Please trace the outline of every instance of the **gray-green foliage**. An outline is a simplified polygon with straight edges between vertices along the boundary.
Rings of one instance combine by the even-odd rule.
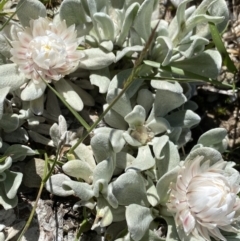
[[[123,90],[127,79],[132,71],[134,61],[147,43],[153,29],[158,24],[149,50],[132,84],[104,117],[106,126],[93,130],[89,146],[82,143],[75,148],[73,155],[67,155],[68,161],[62,165],[62,172],[51,176],[45,186],[48,191],[59,196],[76,196],[80,199],[73,208],[84,207],[88,211],[96,214],[92,229],[105,228],[105,237],[106,241],[184,240],[195,241],[195,239],[187,237],[183,231],[177,229],[173,218],[166,205],[170,183],[176,180],[178,170],[183,163],[178,150],[191,140],[191,129],[200,122],[200,117],[194,112],[198,106],[190,100],[195,88],[193,84],[177,82],[179,76],[187,80],[196,79],[215,79],[219,73],[222,62],[221,56],[216,49],[206,49],[210,36],[207,23],[214,23],[221,32],[226,26],[228,19],[228,13],[225,1],[203,0],[200,5],[187,8],[191,0],[177,1],[178,6],[176,15],[170,23],[155,18],[158,7],[158,0],[119,1],[107,0],[64,0],[60,6],[59,13],[54,17],[53,22],[65,21],[68,26],[75,25],[84,57],[80,60],[78,68],[70,75],[70,79],[62,78],[57,82],[53,82],[53,86],[72,108],[80,112],[85,105],[94,106],[94,98],[83,89],[91,89],[95,85],[100,93],[106,94],[106,101],[103,107],[104,111]],[[56,98],[52,92],[45,93],[46,85],[37,87],[33,85],[30,92],[22,94],[29,80],[19,70],[17,65],[10,62],[10,48],[8,43],[16,39],[18,30],[29,25],[29,20],[46,16],[46,7],[38,0],[21,0],[17,6],[21,6],[17,14],[21,24],[10,22],[9,26],[0,33],[0,77],[0,128],[1,132],[0,147],[3,155],[0,161],[0,203],[6,209],[14,207],[17,203],[16,193],[22,178],[22,174],[9,171],[12,161],[23,161],[26,156],[36,154],[31,148],[21,145],[8,145],[13,135],[19,135],[25,144],[28,139],[60,149],[65,145],[75,146],[78,135],[68,130],[67,122],[63,116]],[[185,160],[192,160],[197,154],[216,162],[227,147],[226,131],[220,127],[203,134]],[[160,218],[167,222],[166,238],[158,232]],[[13,95],[11,102],[17,106],[14,113],[7,98],[8,92]],[[28,130],[21,126],[28,123]],[[236,240],[234,236],[229,236],[229,240]],[[59,124],[49,125],[54,121]]]

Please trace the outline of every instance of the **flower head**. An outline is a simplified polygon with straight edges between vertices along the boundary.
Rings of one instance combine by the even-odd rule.
[[[24,73],[26,77],[32,80],[35,84],[39,84],[42,78],[50,83],[53,80],[57,81],[66,75],[74,71],[77,67],[80,59],[84,55],[79,51],[77,49],[78,43],[74,25],[67,27],[65,20],[55,24],[46,18],[40,18],[30,21],[30,27],[27,27],[18,33],[18,40],[11,43],[13,47],[11,51],[12,56],[11,60],[19,66],[19,70]]]
[[[205,161],[203,156],[198,156],[191,160],[187,160],[178,172],[176,183],[171,183],[170,188],[170,196],[167,205],[170,212],[173,213],[177,227],[182,228],[187,235],[192,235],[199,240],[211,240],[210,237],[226,241],[219,229],[230,232],[237,232],[233,225],[236,218],[236,213],[240,208],[240,200],[237,194],[240,190],[239,181],[239,173],[222,160],[221,160],[212,165],[210,160]]]

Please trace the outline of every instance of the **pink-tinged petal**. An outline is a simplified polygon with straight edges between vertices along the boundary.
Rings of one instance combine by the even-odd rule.
[[[186,234],[188,234],[192,231],[195,226],[195,219],[192,215],[187,209],[186,211],[181,213],[180,218],[182,222],[183,227]]]
[[[230,232],[239,232],[234,226],[235,220],[239,219],[240,211],[240,200],[237,195],[240,189],[239,182],[229,182],[229,177],[230,173],[234,173],[236,175],[235,180],[239,180],[240,176],[235,171],[231,171],[226,167],[226,163],[222,159],[211,165],[211,160],[203,161],[205,157],[198,156],[193,160],[188,159],[180,169],[175,183],[171,183],[169,199],[167,205],[169,211],[174,215],[175,221],[178,227],[182,228],[187,235],[191,235],[198,239],[202,239],[203,238],[210,241],[212,237],[216,239],[226,240],[221,233],[219,229],[220,229]]]

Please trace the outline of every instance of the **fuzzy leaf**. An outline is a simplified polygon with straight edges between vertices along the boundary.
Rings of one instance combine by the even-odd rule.
[[[134,20],[138,10],[140,6],[136,1],[135,3],[131,4],[127,9],[125,13],[125,17],[122,26],[121,31],[117,38],[116,43],[117,45],[122,46],[122,45],[126,39],[127,35],[128,37],[129,31],[130,29]]]
[[[91,19],[85,11],[82,1],[74,0],[65,0],[60,6],[59,12],[61,20],[65,20],[67,24],[67,26],[70,26],[74,24],[78,33],[78,35],[82,36],[88,34],[90,30],[92,27]]]
[[[1,119],[0,120],[0,125],[3,130],[7,133],[9,132],[13,132],[15,130],[19,127],[19,118],[17,114],[11,114],[5,113],[7,114],[3,114]]]
[[[146,116],[145,110],[142,106],[138,105],[136,105],[132,111],[128,114],[124,118],[127,123],[128,121],[128,123],[130,127],[130,128],[135,129],[136,126],[142,126],[144,124]]]
[[[77,160],[71,160],[66,163],[62,166],[63,172],[72,177],[84,179],[87,183],[91,183],[92,181],[93,170],[91,168],[87,162],[81,160]]]
[[[125,205],[125,206],[136,203],[134,204],[144,205],[148,203],[146,193],[145,185],[143,177],[138,173],[136,171],[130,170],[120,176],[113,182],[112,183],[112,192],[115,197],[120,205]]]
[[[139,9],[136,17],[134,21],[134,28],[141,37],[146,41],[147,41],[150,35],[151,31],[151,16],[153,11],[154,3],[156,1],[149,0],[145,0],[142,4]]]
[[[154,217],[151,213],[151,211],[149,208],[145,207],[135,204],[130,204],[126,209],[126,219],[128,227],[131,237],[134,241],[138,241],[141,240],[141,239],[148,230],[149,228],[150,223],[153,221]],[[134,216],[133,214],[134,212]]]
[[[219,52],[215,50],[209,49],[200,54],[189,59],[186,59],[181,61],[173,62],[171,65],[175,67],[179,68],[194,74],[197,74],[204,77],[216,79],[219,74],[222,62],[222,60],[221,56]]]
[[[6,177],[6,178],[3,183],[5,189],[6,195],[9,199],[13,199],[16,196],[17,192],[18,189],[21,184],[23,176],[23,174],[19,172],[15,172],[7,170],[5,171]]]
[[[81,200],[86,201],[90,200],[94,195],[92,188],[89,184],[75,181],[73,181],[69,178],[68,180],[63,180],[62,183],[62,189],[63,189],[65,193],[70,193],[70,195],[74,194],[81,199]]]
[[[179,110],[181,111],[174,112],[166,117],[166,118],[172,127],[179,127],[190,128],[198,124],[201,120],[200,116],[197,115],[197,114],[190,110]]]
[[[27,155],[28,156],[34,155],[37,153],[30,148],[30,147],[18,144],[13,144],[15,145],[12,145],[8,148],[4,154],[6,155],[10,155],[11,156],[13,161],[21,161],[25,159]]]
[[[69,196],[74,194],[74,190],[73,190],[69,188],[67,189],[63,188],[63,183],[65,183],[69,181],[71,181],[71,179],[67,176],[63,174],[57,174],[52,176],[46,181],[45,188],[51,193],[55,195],[64,197]],[[78,183],[80,184],[79,181]]]
[[[133,169],[143,171],[151,168],[155,165],[155,161],[153,157],[152,156],[150,149],[148,145],[137,148],[139,149],[138,150],[138,154],[136,158],[133,162],[127,169]]]
[[[106,14],[102,12],[98,12],[93,15],[93,19],[94,29],[96,31],[100,42],[108,40],[114,41],[114,33],[115,31],[113,22],[111,18]]]
[[[63,96],[66,101],[73,109],[77,111],[81,111],[83,108],[83,103],[80,97],[74,90],[70,84],[64,79],[60,79],[60,80],[55,82],[54,85],[59,94]]]
[[[29,27],[30,25],[30,20],[32,19],[36,19],[40,17],[44,17],[43,18],[47,16],[47,12],[45,7],[42,2],[41,2],[37,0],[20,0],[18,3],[18,7],[20,7],[20,8],[17,13],[17,15],[21,23],[24,27]]]
[[[90,81],[92,85],[95,85],[99,87],[99,92],[101,93],[105,93],[107,92],[110,81],[110,74],[108,68],[103,68],[100,70],[92,70],[90,76]]]
[[[27,80],[25,77],[25,75],[21,72],[18,71],[18,67],[16,64],[12,63],[10,64],[0,65],[0,76],[1,74],[0,89],[1,89],[5,87],[9,87],[11,88],[10,91],[13,91],[17,89],[24,84]]]
[[[82,51],[84,55],[79,64],[79,67],[84,69],[93,70],[98,70],[107,67],[115,61],[115,55],[111,52],[108,53],[98,48],[90,48],[92,49],[87,49]]]
[[[124,117],[129,113],[132,111],[131,103],[129,98],[127,94],[128,93],[124,93],[118,101],[113,105],[112,109],[114,110],[122,116]],[[120,89],[111,89],[108,93],[106,99],[109,104],[118,96],[121,91]]]

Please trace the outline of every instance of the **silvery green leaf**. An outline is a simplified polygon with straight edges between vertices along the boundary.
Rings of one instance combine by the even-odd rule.
[[[4,161],[0,163],[0,173],[1,173],[10,168],[12,164],[12,157],[8,156]]]
[[[108,184],[111,179],[116,165],[116,161],[115,158],[109,158],[106,160],[104,160],[97,164],[97,165],[93,173],[93,180],[94,190],[95,196],[98,196],[98,191],[103,193],[106,192],[107,188],[108,187],[104,185],[107,184]],[[103,190],[100,190],[99,185],[101,185],[101,189]],[[97,186],[99,187],[96,187]]]
[[[122,51],[117,51],[116,57],[116,61],[114,62],[118,62],[121,59],[126,55],[130,55],[130,56],[135,52],[141,52],[143,50],[143,46],[128,46],[130,47],[126,47],[121,50]]]
[[[114,128],[122,130],[126,130],[128,127],[128,125],[126,121],[125,123],[124,117],[123,117],[115,111],[111,109],[110,109],[106,115],[104,117],[104,121],[110,126]],[[103,105],[103,108],[104,110],[110,105],[107,104]]]
[[[170,91],[175,93],[179,93],[179,94],[183,93],[183,89],[181,85],[176,81],[158,80],[151,80],[151,86],[156,89]]]
[[[10,64],[0,65],[0,74],[1,76],[0,89],[7,87],[11,87],[10,91],[13,91],[17,89],[25,83],[26,81],[25,75],[21,72],[18,71],[18,67],[16,64],[12,63]]]
[[[196,102],[189,100],[183,105],[183,106],[185,110],[188,109],[194,111],[196,111],[198,108],[198,106]]]
[[[108,1],[104,0],[97,0],[99,1],[93,0],[88,0],[87,3],[88,9],[91,17],[93,17],[93,16],[96,12],[103,11],[104,11],[106,7],[110,7],[107,5],[109,4]]]
[[[105,240],[112,241],[113,241],[117,240],[117,237],[120,237],[123,230],[125,230],[127,227],[125,219],[124,221],[117,222],[113,223],[108,227],[107,228],[104,234]],[[126,239],[125,241],[127,241]]]
[[[133,110],[132,109],[130,99],[127,94],[127,92],[125,92],[117,102],[113,105],[112,109],[118,113],[122,116],[124,117],[129,113]],[[121,91],[121,89],[110,89],[108,92],[106,99],[109,104],[118,96]]]
[[[62,186],[64,182],[67,182],[72,180],[67,176],[64,174],[57,174],[52,176],[46,181],[45,188],[51,193],[55,195],[64,197],[69,196],[74,194],[74,191],[72,189],[68,188],[69,189],[64,189]]]
[[[194,111],[188,110],[181,110],[171,113],[170,115],[166,116],[166,118],[172,127],[179,127],[190,128],[198,124],[201,120],[200,116],[193,112]]]
[[[59,125],[58,123],[60,135],[63,135],[66,131],[67,133],[67,123],[64,117],[65,116],[60,115],[58,119],[58,121]]]
[[[166,240],[173,241],[181,241],[181,240],[178,235],[178,233],[176,227],[175,221],[173,217],[164,217],[166,216],[163,217],[164,219],[167,223],[167,235]],[[183,240],[185,241],[185,239]]]
[[[53,142],[55,147],[58,147],[60,138],[60,135],[61,137],[59,127],[57,123],[54,123],[51,127],[49,133],[50,136]]]
[[[99,87],[99,92],[101,93],[105,93],[107,92],[110,81],[110,73],[108,68],[103,68],[99,70],[92,70],[90,73],[90,81],[92,85],[95,85]]]
[[[113,222],[117,222],[125,220],[125,208],[124,206],[120,206],[116,209],[113,209],[103,197],[99,197],[97,201],[97,205],[96,210],[97,208],[97,218],[100,218],[100,225],[101,227],[105,227],[109,225]]]
[[[37,99],[43,95],[46,88],[46,84],[42,81],[41,81],[37,84],[34,83],[33,80],[30,80],[24,88],[21,93],[21,99],[24,101],[31,101]]]
[[[137,156],[130,166],[127,167],[127,169],[131,169],[143,171],[151,168],[155,165],[155,161],[151,153],[151,151],[148,145],[137,148],[139,149],[138,150],[138,154]]]
[[[4,139],[6,142],[15,143],[26,144],[29,140],[28,134],[26,130],[22,127],[19,128],[14,131],[10,133],[5,133],[3,134],[4,138]]]
[[[128,171],[120,176],[114,181],[112,183],[112,192],[115,197],[117,200],[119,205],[124,205],[126,206],[135,203],[135,204],[144,205],[148,205],[145,184],[144,180],[140,173],[137,172],[132,170],[128,170]]]
[[[38,143],[42,143],[41,144],[50,146],[54,146],[53,141],[40,134],[35,131],[33,131],[30,130],[29,129],[28,134],[32,140]]]
[[[43,114],[44,106],[45,96],[43,95],[38,98],[31,101],[30,102],[30,108],[32,112],[36,115],[41,115]]]
[[[155,157],[156,158],[160,160],[164,158],[164,155],[162,153],[162,149],[163,149],[166,144],[167,146],[168,140],[169,142],[169,137],[166,135],[164,135],[160,137],[155,137],[153,140],[153,150]]]
[[[144,44],[144,40],[142,39],[134,28],[131,28],[130,31],[130,45],[133,46],[138,45],[142,45]]]
[[[125,140],[130,146],[139,147],[146,144],[148,135],[147,136],[147,131],[145,127],[143,126],[138,129],[144,131],[132,131],[130,128],[129,131],[125,131],[123,134],[123,137]]]
[[[92,27],[91,19],[85,11],[83,4],[83,1],[73,0],[65,0],[60,6],[59,12],[61,20],[65,20],[68,26],[75,25],[78,33],[78,35],[82,36],[88,34],[88,33]]]
[[[55,82],[54,85],[59,94],[63,96],[63,97],[70,106],[77,111],[81,111],[83,108],[83,103],[80,97],[75,91],[71,85],[64,79],[60,79],[60,80]]]
[[[187,3],[191,1],[192,0],[183,0],[179,5],[177,9],[176,14],[174,18],[169,26],[169,35],[172,40],[175,40],[182,28],[182,26],[184,27],[186,23],[186,19],[188,16],[185,11]]]
[[[81,200],[86,201],[90,200],[94,195],[92,188],[89,184],[81,182],[73,181],[69,178],[69,179],[61,181],[61,188],[65,193],[69,193],[70,195],[74,194],[81,199]],[[53,177],[56,176],[55,174]],[[59,175],[61,174],[56,174]]]
[[[176,144],[177,143],[182,132],[182,128],[180,127],[174,127],[171,129],[171,132],[172,133],[168,134],[169,138],[172,142]]]
[[[0,241],[5,241],[5,236],[3,232],[0,232]]]
[[[160,36],[156,39],[155,44],[155,45],[153,49],[153,54],[152,56],[155,61],[160,62],[162,66],[165,66],[169,64],[172,56],[173,48],[171,40],[168,37]]]
[[[92,18],[93,20],[94,29],[100,42],[107,40],[111,40],[113,43],[115,35],[114,37],[114,35],[115,31],[113,22],[111,18],[106,14],[102,12],[98,12],[98,13],[93,14]]]
[[[0,203],[3,207],[6,210],[14,208],[17,204],[18,202],[18,198],[16,195],[14,198],[10,199],[7,197],[4,189],[3,183],[0,183]]]
[[[227,133],[226,129],[222,128],[215,128],[213,129],[208,131],[203,134],[199,137],[198,144],[201,144],[206,147],[211,147],[217,150],[222,153],[223,152],[227,149],[228,143]]]
[[[31,156],[36,154],[37,153],[30,148],[30,147],[18,144],[14,144],[9,147],[4,154],[12,157],[13,162],[16,161],[21,161],[25,159],[27,155],[28,156]]]
[[[208,147],[200,147],[190,152],[190,154],[186,157],[185,162],[192,162],[195,158],[195,157],[199,156],[203,156],[205,158],[201,161],[204,162],[210,161],[211,166],[212,165],[217,162],[223,159],[220,152],[212,148]]]
[[[180,106],[184,103],[185,103],[187,99],[186,98],[184,94],[166,90],[162,89],[158,89],[156,92],[156,95],[153,107],[154,116],[159,117],[164,117],[166,114]]]
[[[165,204],[168,200],[168,196],[169,187],[170,183],[175,181],[177,177],[180,166],[178,164],[177,166],[168,172],[163,175],[158,181],[156,185],[157,192],[160,199],[160,204],[165,205]]]
[[[11,132],[15,130],[19,127],[19,119],[17,114],[11,114],[5,113],[7,114],[3,114],[1,119],[0,120],[0,125],[3,130],[8,133],[9,132]]]
[[[117,174],[119,170],[119,174],[123,172],[124,169],[129,167],[133,162],[136,159],[133,156],[126,152],[122,151],[116,154],[116,169],[114,171],[114,175],[118,175]]]
[[[208,1],[210,0],[205,0],[201,2],[201,3],[198,7],[196,14],[206,13],[206,10],[212,16],[219,16],[224,17],[224,20],[216,25],[220,33],[225,29],[228,23],[229,19],[229,10],[226,1],[222,0],[214,1],[215,0]],[[205,37],[205,36],[209,36],[209,31],[208,24],[202,24],[198,26],[197,27],[197,32],[196,30],[197,35],[199,35]]]
[[[112,41],[110,40],[106,40],[102,42],[101,42],[99,46],[100,48],[107,51],[108,52],[114,51],[113,50],[114,46]]]
[[[112,148],[116,153],[122,150],[122,149],[125,144],[125,142],[122,136],[123,132],[122,130],[118,130],[106,127],[102,127],[95,130],[95,134],[105,134],[109,140],[111,144]]]
[[[165,142],[167,138],[164,136],[156,138],[153,141],[153,146],[154,152],[159,152],[158,156],[155,157],[156,159],[157,177],[159,178],[163,176],[163,175],[171,170],[178,165],[179,165],[180,159],[177,147],[170,141],[166,142]],[[165,144],[166,143],[163,147],[163,144],[160,142],[163,140]],[[161,151],[161,153],[158,149],[157,151],[158,147]],[[160,158],[157,157],[159,156]]]
[[[148,128],[156,135],[163,133],[170,133],[171,131],[171,127],[169,123],[165,118],[159,117],[155,117],[145,126]]]
[[[147,89],[142,89],[138,91],[137,102],[137,104],[141,105],[145,110],[146,115],[147,115],[152,107],[152,105],[154,101],[153,93]]]
[[[99,197],[97,200],[97,204],[96,209],[97,212],[95,222],[93,223],[96,223],[96,220],[99,220],[100,227],[105,227],[110,225],[113,221],[113,215],[111,211],[111,209],[108,203],[103,197]]]
[[[9,86],[7,86],[0,89],[0,119],[2,118],[4,107],[4,102],[5,98],[9,92],[11,87]]]
[[[19,10],[17,11],[17,15],[21,23],[24,27],[29,27],[30,25],[30,20],[32,19],[36,19],[40,17],[46,17],[47,15],[46,9],[42,2],[41,2],[37,0],[20,0],[18,3]]]
[[[106,52],[99,48],[92,48],[90,49],[86,49],[82,51],[84,55],[79,64],[79,67],[85,69],[94,70],[98,70],[107,67],[115,61],[115,55],[111,52]]]
[[[109,90],[108,91],[114,90],[118,88],[122,89],[124,85],[125,82],[130,75],[132,71],[132,69],[127,69],[125,70],[124,70],[115,75],[111,81],[109,86]],[[126,92],[129,98],[132,98],[133,96],[137,91],[140,87],[142,85],[143,81],[142,79],[135,79],[135,80],[127,90]]]
[[[191,131],[189,128],[182,128],[181,133],[176,143],[175,143],[178,147],[179,148],[180,148],[186,144],[186,143],[190,141],[192,136]]]
[[[171,63],[172,66],[179,68],[192,73],[200,75],[204,77],[216,79],[220,71],[222,63],[222,59],[220,53],[216,50],[208,49],[202,53],[189,59],[185,59],[180,61],[174,62]]]
[[[93,156],[93,152],[90,146],[86,146],[86,145],[82,143],[77,146],[77,147],[74,151],[74,152],[78,158],[88,163],[90,167],[91,167],[93,171],[94,170],[96,166],[95,160]],[[74,145],[76,142],[77,141],[73,141],[72,144]]]
[[[147,188],[147,195],[148,201],[151,205],[152,206],[154,207],[155,206],[159,203],[159,198],[158,196],[156,187],[152,180],[148,177],[148,184],[146,188]]]
[[[205,38],[201,37],[194,35],[196,36],[191,36],[189,40],[185,43],[182,42],[179,47],[178,49],[181,54],[186,58],[190,58],[197,54],[202,52],[205,48],[205,44],[206,45],[210,42]]]
[[[116,45],[121,46],[124,42],[129,33],[129,31],[135,18],[135,17],[140,6],[139,3],[135,2],[136,3],[132,3],[127,9],[125,13],[125,17],[123,22],[121,31],[119,35],[117,37],[116,41]]]
[[[95,208],[96,204],[96,202],[92,199],[85,201],[81,200],[75,203],[73,207],[73,210],[76,211],[77,211],[79,207],[86,207],[92,210]]]
[[[152,214],[150,209],[146,207],[141,206],[136,204],[130,204],[130,205],[126,207],[126,219],[128,227],[131,237],[134,241],[138,241],[141,240],[141,239],[148,230],[149,228],[150,223],[153,221],[154,217]],[[134,212],[134,216],[133,214]]]
[[[151,17],[155,3],[156,1],[149,0],[145,0],[141,5],[138,11],[134,21],[134,29],[136,30],[140,37],[141,37],[147,42],[151,32]]]
[[[49,119],[56,121],[58,121],[58,118],[61,113],[61,111],[58,100],[56,96],[51,90],[47,91],[46,108],[46,110],[44,110],[43,116]]]
[[[3,183],[4,184],[4,188],[6,195],[9,199],[13,199],[16,196],[17,192],[18,189],[22,181],[23,174],[19,172],[15,172],[7,170],[5,171],[6,177],[6,178]]]
[[[124,117],[125,121],[129,124],[130,128],[134,129],[137,126],[142,126],[144,124],[146,116],[145,110],[142,106],[138,105],[136,105],[132,111]]]
[[[94,135],[91,140],[91,144],[90,142],[97,164],[98,163],[102,161],[105,160],[113,154],[113,150],[109,139],[109,135],[103,134],[104,133],[99,133],[95,135]]]
[[[70,84],[75,91],[80,97],[83,102],[83,104],[89,106],[93,106],[95,105],[95,101],[93,97],[85,90],[81,88],[81,87],[75,84],[70,81],[68,83]]]
[[[69,176],[77,178],[81,178],[82,179],[88,183],[91,183],[92,181],[93,170],[92,169],[87,162],[81,160],[75,159],[77,160],[71,160],[66,163],[62,166],[62,170],[65,171],[63,172]]]

